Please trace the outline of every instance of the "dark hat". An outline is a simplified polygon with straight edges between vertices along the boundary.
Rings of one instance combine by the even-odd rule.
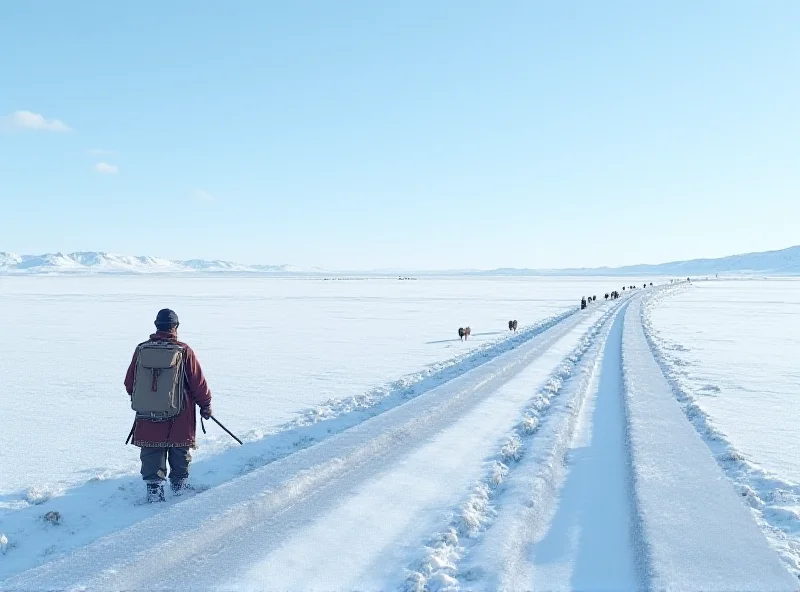
[[[179,324],[178,316],[173,310],[169,309],[163,309],[159,311],[155,320],[155,326],[160,327],[164,326],[167,327],[177,327]]]

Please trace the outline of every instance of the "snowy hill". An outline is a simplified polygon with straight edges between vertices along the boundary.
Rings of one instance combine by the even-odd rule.
[[[550,269],[544,270],[507,268],[477,272],[471,271],[463,272],[463,275],[491,275],[514,276],[530,275],[534,276],[545,275],[585,275],[602,276],[625,275],[660,275],[675,276],[712,275],[717,273],[730,274],[788,275],[800,275],[800,245],[780,250],[733,255],[721,258],[678,261],[659,264],[644,264],[612,268],[613,267],[558,269]]]
[[[284,265],[269,266],[265,265],[250,266],[222,260],[203,260],[195,259],[184,261],[179,261],[149,256],[132,256],[101,252],[50,253],[41,255],[20,255],[0,252],[0,274],[60,274],[75,273],[79,274],[94,273],[136,274],[159,273],[198,273],[209,272],[218,273],[222,272],[233,273],[301,273],[302,270]]]
[[[723,273],[738,273],[745,274],[749,273],[783,275],[800,275],[800,245],[781,250],[742,254],[713,259],[699,259],[673,262],[656,265],[639,265],[616,268],[615,272],[635,274],[642,273],[669,275],[693,275]]]

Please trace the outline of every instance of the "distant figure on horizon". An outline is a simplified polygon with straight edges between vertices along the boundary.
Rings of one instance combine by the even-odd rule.
[[[471,333],[471,328],[468,326],[464,328],[459,328],[458,333],[461,340],[468,340],[469,337]]]

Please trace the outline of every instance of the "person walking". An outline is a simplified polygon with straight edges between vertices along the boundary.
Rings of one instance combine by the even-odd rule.
[[[141,473],[147,487],[147,502],[164,501],[164,483],[167,478],[167,463],[169,463],[169,478],[172,491],[177,496],[190,487],[188,479],[192,448],[196,448],[196,419],[195,406],[199,407],[201,416],[205,419],[211,418],[211,393],[196,355],[190,346],[178,340],[177,333],[179,322],[177,314],[171,309],[161,309],[155,319],[156,332],[146,341],[137,346],[125,377],[124,384],[136,416],[133,431],[133,444],[140,448]]]

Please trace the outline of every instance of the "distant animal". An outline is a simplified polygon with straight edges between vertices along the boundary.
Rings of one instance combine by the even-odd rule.
[[[651,288],[653,285],[653,284],[651,281],[650,284]]]
[[[469,326],[468,326],[464,328],[459,328],[458,332],[459,336],[462,340],[467,340],[471,334],[471,330]]]
[[[605,293],[605,299],[608,300],[609,298],[609,293]]]
[[[587,299],[583,298],[581,300],[581,308],[582,310],[586,308],[587,304],[586,300]]]
[[[596,301],[597,297],[596,295],[593,295],[592,300],[595,301]]]
[[[518,325],[517,320],[510,320],[508,323],[509,330],[516,332],[517,331],[517,327]]]

